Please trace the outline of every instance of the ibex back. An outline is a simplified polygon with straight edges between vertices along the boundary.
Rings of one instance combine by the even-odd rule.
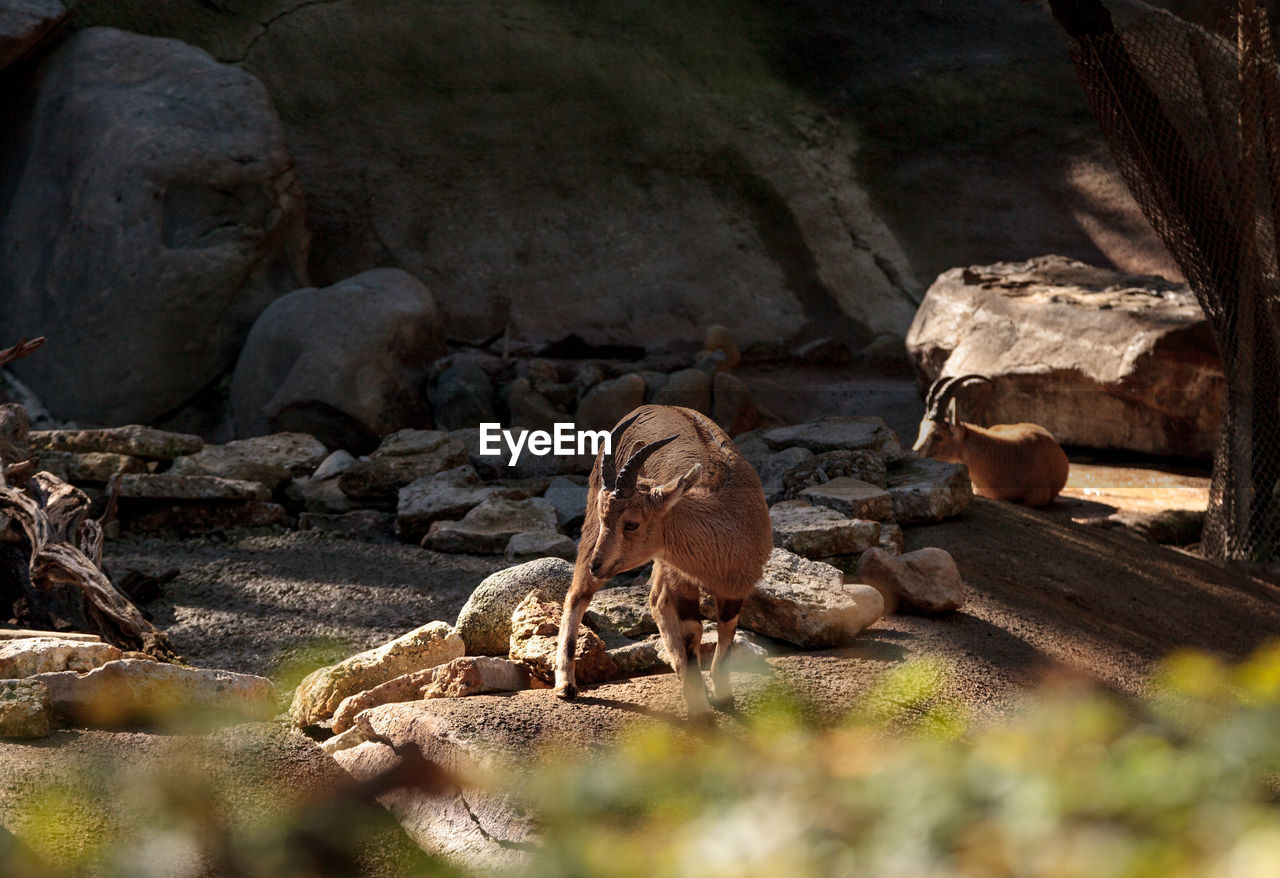
[[[742,604],[759,580],[773,544],[768,510],[758,476],[724,431],[703,415],[688,408],[648,405],[635,410],[612,430],[611,455],[600,454],[591,473],[586,513],[572,585],[565,600],[556,666],[556,694],[565,699],[575,698],[574,655],[580,622],[594,594],[612,577],[654,561],[649,604],[675,672],[681,680],[690,718],[705,719],[711,710],[699,663],[702,625],[699,603],[699,587],[715,597],[718,641],[711,668],[715,698],[722,705],[733,704],[726,663]]]

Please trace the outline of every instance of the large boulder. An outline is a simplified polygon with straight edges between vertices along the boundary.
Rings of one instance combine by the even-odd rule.
[[[194,455],[177,458],[169,473],[180,475],[209,475],[232,479],[261,482],[272,489],[296,476],[307,476],[328,456],[325,446],[312,436],[298,433],[281,433],[261,437],[232,441],[222,445],[208,445]]]
[[[29,117],[3,161],[12,182],[0,183],[0,196],[12,191],[0,227],[0,325],[47,327],[49,339],[39,356],[26,358],[12,367],[57,417],[87,422],[116,423],[153,420],[183,405],[230,368],[252,322],[271,301],[304,283],[308,238],[303,219],[303,193],[275,111],[263,85],[250,73],[219,63],[193,45],[93,27],[71,37],[47,59],[34,83]]]
[[[68,17],[69,11],[61,0],[6,0],[0,7],[0,71],[27,57],[35,49],[57,32]]]
[[[264,677],[221,670],[193,668],[140,659],[125,658],[106,663],[83,674],[71,670],[43,673],[28,679],[46,685],[55,715],[92,727],[112,728],[143,723],[178,725],[217,722],[224,724],[271,718],[277,710],[274,685]]]
[[[1210,329],[1189,287],[1156,277],[1129,275],[1056,256],[1044,256],[1021,262],[952,269],[940,275],[925,297],[907,338],[908,350],[922,380],[928,383],[943,375],[984,374],[993,379],[993,386],[966,388],[959,402],[960,417],[984,424],[1031,422],[1045,425],[1061,443],[1150,453],[1208,457],[1213,453],[1223,414],[1224,382]]]
[[[511,633],[511,617],[518,604],[534,589],[551,598],[562,601],[572,582],[574,565],[560,558],[543,558],[505,569],[486,578],[473,592],[459,613],[455,628],[465,642],[468,655],[507,655]]]
[[[444,353],[444,333],[432,294],[420,281],[399,269],[374,269],[321,289],[299,289],[274,302],[254,323],[235,368],[230,390],[237,436],[248,437],[283,431],[305,432],[316,437],[327,446],[362,453],[376,447],[378,437],[406,428],[428,426],[430,415],[425,386],[428,365]]]
[[[905,331],[920,290],[892,235],[879,223],[858,181],[855,138],[772,61],[782,42],[762,47],[761,38],[776,31],[768,19],[728,2],[628,12],[604,4],[544,5],[483,2],[453,8],[412,0],[383,0],[374,16],[356,0],[212,2],[208,0],[88,0],[77,5],[80,19],[179,37],[241,63],[268,83],[284,118],[307,190],[316,243],[312,267],[323,283],[342,278],[379,261],[431,280],[453,337],[481,339],[511,328],[514,339],[555,340],[570,326],[587,340],[666,346],[676,339],[700,340],[708,324],[729,322],[739,344],[794,335],[813,325],[858,336]]]

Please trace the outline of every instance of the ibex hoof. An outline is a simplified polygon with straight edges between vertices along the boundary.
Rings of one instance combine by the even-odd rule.
[[[709,710],[704,712],[691,712],[689,715],[689,724],[695,728],[706,730],[712,730],[716,728],[716,721],[714,713]]]
[[[735,699],[733,693],[729,693],[722,697],[716,697],[712,699],[711,703],[714,708],[726,712],[732,712],[735,707]]]
[[[569,683],[563,683],[556,686],[553,691],[556,697],[566,701],[575,701],[580,691],[576,685]]]

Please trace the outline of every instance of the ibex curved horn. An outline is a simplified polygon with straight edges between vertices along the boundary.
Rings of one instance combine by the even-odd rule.
[[[615,465],[614,456],[620,444],[622,435],[635,421],[640,416],[637,412],[617,424],[610,433],[609,453],[602,453],[602,465],[601,472],[603,485],[606,490],[613,491],[616,487],[618,473]]]
[[[970,373],[965,375],[947,378],[940,378],[930,387],[926,399],[926,418],[932,420],[940,420],[948,404],[953,396],[963,387],[973,383],[991,383],[991,379],[983,375]]]
[[[616,495],[621,498],[625,498],[634,493],[640,470],[646,460],[654,453],[676,439],[679,435],[674,435],[646,444],[630,456],[617,478],[614,490]]]

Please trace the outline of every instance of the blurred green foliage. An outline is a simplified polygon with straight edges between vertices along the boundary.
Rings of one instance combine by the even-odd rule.
[[[510,792],[540,820],[542,839],[526,872],[539,876],[876,876],[1157,878],[1209,875],[1268,878],[1280,872],[1280,644],[1235,665],[1188,652],[1162,662],[1141,699],[1124,698],[1076,680],[1048,679],[999,721],[976,724],[950,696],[950,670],[940,662],[910,662],[887,673],[843,723],[816,727],[783,690],[755,706],[740,731],[709,734],[653,725],[585,758],[548,749],[526,773],[486,780]],[[126,768],[107,780],[117,812],[88,819],[74,789],[33,789],[6,822],[14,837],[0,833],[0,873],[34,875],[31,859],[54,865],[43,874],[217,874],[290,876],[368,873],[360,850],[378,823],[363,805],[340,798],[279,803],[265,776],[241,791],[220,790],[200,763],[175,761],[170,772]],[[395,875],[448,874],[443,863],[399,859]]]

